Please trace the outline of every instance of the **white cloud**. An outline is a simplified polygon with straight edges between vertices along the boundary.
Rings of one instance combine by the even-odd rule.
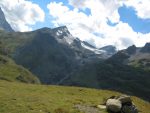
[[[120,21],[120,17],[118,13],[118,8],[122,6],[125,2],[127,6],[130,6],[130,4],[124,1],[124,2],[116,0],[78,0],[78,2],[75,0],[69,0],[70,5],[71,5],[75,8],[71,11],[68,6],[65,6],[62,2],[58,3],[54,2],[50,2],[47,6],[48,9],[51,16],[54,17],[53,24],[54,22],[55,27],[62,25],[66,25],[69,29],[72,34],[82,40],[85,40],[89,42],[92,41],[97,47],[101,47],[107,45],[114,45],[119,48],[117,49],[122,49],[134,44],[137,46],[144,46],[145,42],[150,42],[150,33],[148,34],[136,33],[127,23],[123,23]],[[108,19],[112,22],[119,23],[115,26],[110,26],[107,24]],[[91,14],[90,15],[86,15],[83,11],[87,9],[91,10]],[[132,8],[133,7],[137,8],[133,4]]]
[[[99,18],[99,21],[107,21],[107,17],[108,18],[111,20],[113,21],[111,22],[118,22],[119,20],[119,15],[117,9],[119,8],[120,4],[120,3],[115,0],[78,0],[81,2],[77,2],[76,0],[69,0],[70,5],[71,5],[77,8],[84,10],[87,8],[91,10],[91,14],[95,19]]]
[[[138,16],[141,18],[146,19],[150,18],[150,7],[149,9],[150,4],[150,0],[129,0],[123,3],[126,4],[124,5],[131,7],[133,7],[137,13],[137,17]]]
[[[10,24],[14,30],[19,31],[29,31],[33,29],[29,26],[36,24],[35,23],[39,21],[42,22],[44,21],[45,15],[44,11],[38,6],[40,5],[35,4],[30,1],[24,0],[0,0],[0,6],[4,12],[5,15],[7,20]]]

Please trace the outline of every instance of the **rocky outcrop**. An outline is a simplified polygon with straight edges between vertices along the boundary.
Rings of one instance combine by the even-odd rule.
[[[146,43],[145,45],[141,50],[141,52],[146,53],[150,53],[150,43]]]
[[[106,106],[106,110],[110,113],[138,113],[138,109],[137,108],[133,103],[130,96],[124,95],[120,95],[122,96],[113,96],[107,99],[105,103],[106,104],[96,106],[100,109],[104,109],[105,107],[103,106]]]
[[[127,50],[126,50],[129,55],[135,54],[137,49],[135,45],[133,45],[129,47],[128,46]]]

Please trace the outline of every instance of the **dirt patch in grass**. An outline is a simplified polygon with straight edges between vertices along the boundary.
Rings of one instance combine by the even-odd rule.
[[[74,106],[75,108],[84,113],[102,113],[99,109],[94,106],[90,106],[78,104]]]

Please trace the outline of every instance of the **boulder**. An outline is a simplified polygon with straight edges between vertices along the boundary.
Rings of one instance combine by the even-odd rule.
[[[106,103],[106,107],[108,111],[116,112],[120,112],[122,107],[121,101],[116,99],[108,99]]]
[[[118,97],[118,100],[120,100],[122,104],[128,103],[132,104],[132,101],[130,96],[124,95],[122,95]]]

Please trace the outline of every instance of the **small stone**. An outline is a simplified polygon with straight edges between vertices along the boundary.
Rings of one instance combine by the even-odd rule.
[[[98,108],[102,110],[106,109],[106,106],[104,105],[97,105],[97,109]]]
[[[106,103],[106,106],[107,110],[114,112],[120,112],[121,110],[122,105],[120,100],[114,99],[108,99]]]

